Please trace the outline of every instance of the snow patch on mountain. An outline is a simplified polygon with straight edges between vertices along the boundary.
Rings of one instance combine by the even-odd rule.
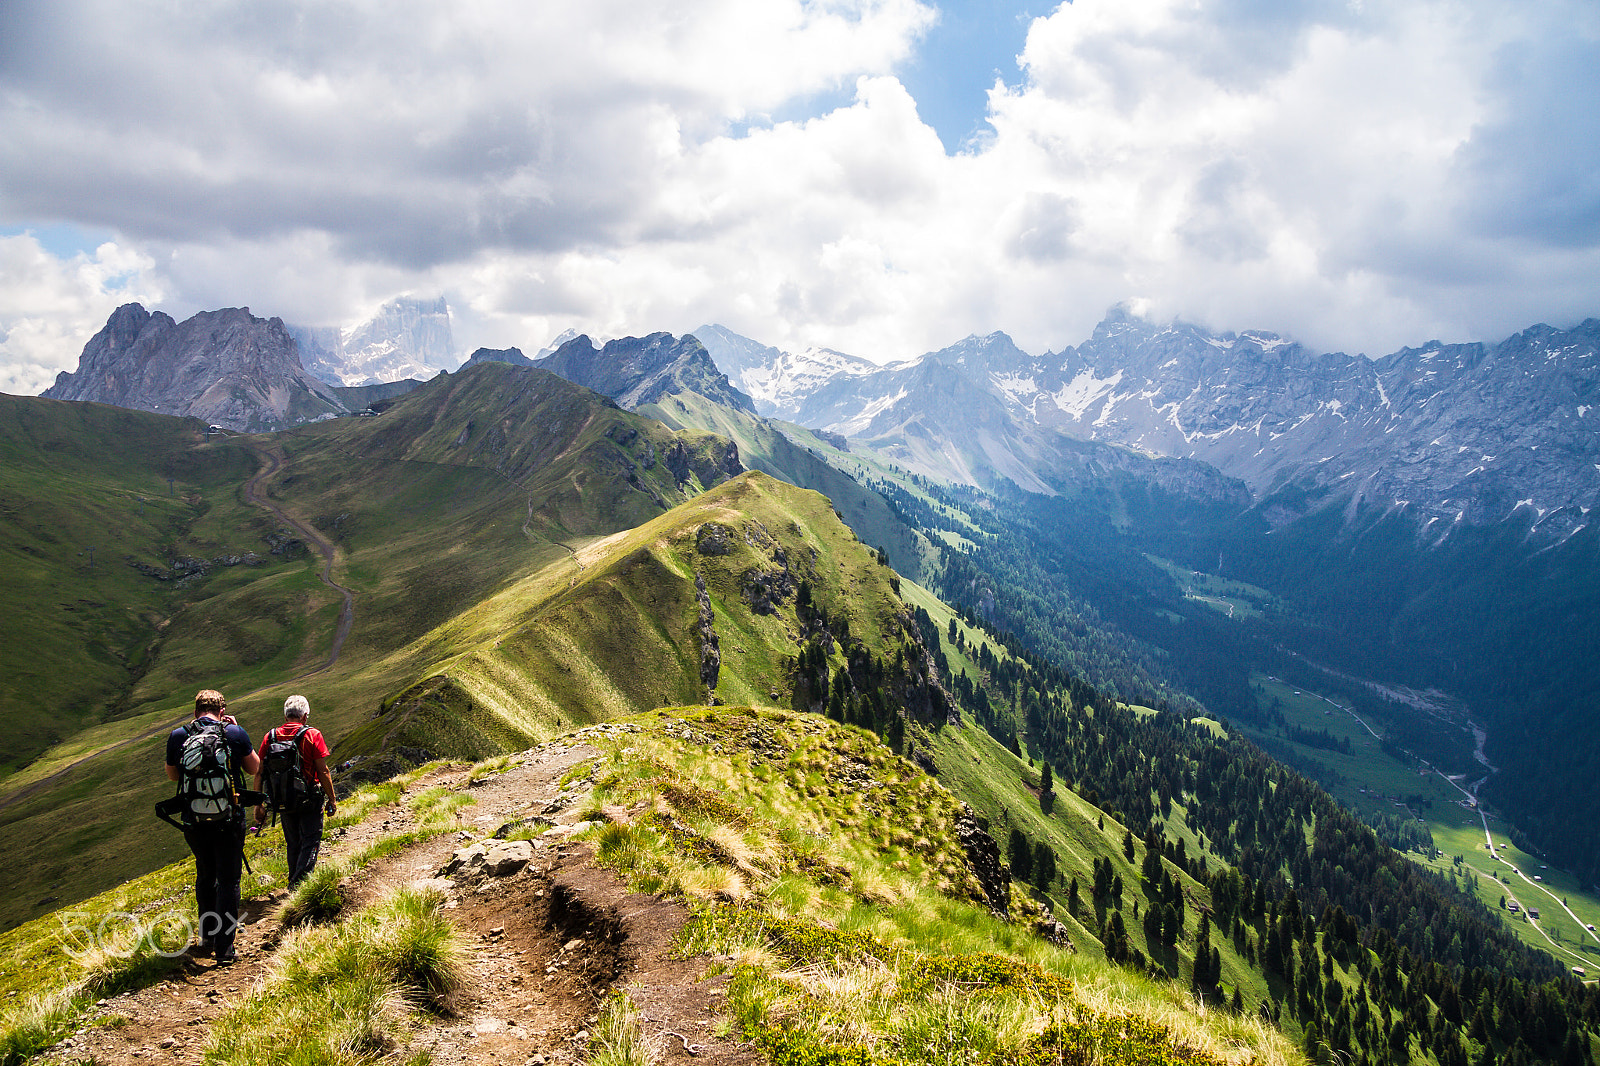
[[[830,349],[812,347],[799,352],[780,352],[778,358],[768,365],[744,369],[735,379],[738,386],[754,400],[758,411],[764,415],[792,419],[811,395],[824,385],[841,378],[862,377],[881,368],[865,360]]]
[[[314,376],[327,383],[346,387],[384,383],[410,378],[429,379],[442,370],[454,370],[460,362],[453,343],[449,308],[443,296],[423,299],[404,296],[384,304],[371,319],[345,328],[288,326],[300,350],[301,364]]]

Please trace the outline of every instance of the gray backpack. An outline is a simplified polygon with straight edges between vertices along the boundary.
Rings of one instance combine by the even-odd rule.
[[[226,738],[226,723],[201,717],[185,727],[188,733],[179,757],[178,812],[185,823],[200,824],[225,821],[233,817],[238,809],[233,758]]]

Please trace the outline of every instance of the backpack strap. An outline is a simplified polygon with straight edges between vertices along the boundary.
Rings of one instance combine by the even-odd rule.
[[[187,828],[173,816],[182,810],[182,796],[176,796],[155,805],[155,812],[157,816],[183,832]]]

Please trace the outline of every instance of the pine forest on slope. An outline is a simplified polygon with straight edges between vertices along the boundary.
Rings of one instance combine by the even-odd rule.
[[[1101,683],[1154,700],[1175,686],[1219,713],[1246,719],[1259,714],[1247,682],[1252,667],[1312,679],[1385,721],[1395,743],[1471,778],[1482,777],[1467,716],[1487,730],[1487,761],[1499,769],[1478,790],[1513,819],[1526,843],[1600,885],[1600,803],[1592,786],[1600,734],[1592,709],[1600,699],[1600,531],[1586,518],[1600,492],[1600,319],[1564,331],[1538,325],[1497,345],[1425,345],[1378,359],[1313,353],[1269,333],[1215,334],[1183,323],[1161,326],[1115,311],[1082,346],[1035,358],[996,333],[870,373],[835,375],[792,404],[794,417],[820,429],[790,434],[895,502],[906,522],[940,546],[953,576],[938,587],[958,602],[986,611],[972,567],[1009,592],[991,617],[1039,650],[1071,655]],[[1195,472],[1179,484],[1109,472],[1103,459],[1080,484],[1060,485],[1064,444],[1045,445],[1049,429],[1215,463],[1254,493],[1232,508],[1204,498]],[[1181,571],[1259,587],[1271,598],[1267,609],[1220,626],[1145,556],[1169,560]],[[1420,702],[1455,708],[1453,724],[1382,697],[1395,689],[1444,690]],[[728,353],[747,380],[751,355],[724,331],[707,331],[715,357]],[[1087,647],[1127,647],[1127,666]]]

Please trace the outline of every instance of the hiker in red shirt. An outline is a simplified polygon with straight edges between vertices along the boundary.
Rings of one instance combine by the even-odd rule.
[[[303,695],[292,695],[284,702],[284,724],[266,733],[259,748],[260,768],[255,775],[255,788],[267,794],[267,803],[256,808],[256,825],[265,825],[269,808],[280,819],[285,835],[290,889],[298,885],[314,868],[320,847],[324,815],[332,816],[336,811],[333,783],[325,761],[331,750],[320,731],[308,725],[310,705]]]

